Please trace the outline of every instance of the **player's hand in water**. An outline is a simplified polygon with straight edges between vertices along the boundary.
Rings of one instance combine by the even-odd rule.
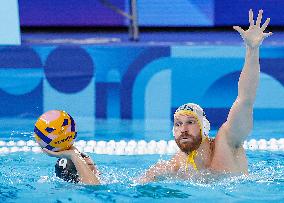
[[[63,158],[71,159],[71,157],[75,155],[75,156],[80,155],[80,152],[73,146],[68,150],[67,150],[56,152],[49,150],[48,150],[44,148],[43,149],[42,148],[43,152],[52,157]]]
[[[249,21],[250,25],[248,30],[244,31],[241,27],[237,26],[233,26],[234,29],[239,32],[247,46],[248,46],[251,48],[258,48],[261,44],[264,38],[268,37],[268,36],[272,35],[272,32],[264,33],[266,32],[264,32],[268,25],[270,21],[270,18],[267,18],[264,24],[261,27],[261,22],[262,18],[263,10],[260,10],[258,14],[258,16],[256,22],[254,22],[252,9],[250,9],[249,12]]]

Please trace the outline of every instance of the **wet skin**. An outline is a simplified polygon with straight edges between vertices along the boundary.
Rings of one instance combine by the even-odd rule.
[[[175,116],[174,123],[174,130],[175,140],[178,146],[181,150],[183,152],[188,154],[192,151],[198,149],[201,143],[202,139],[200,128],[200,127],[195,117],[191,116],[181,115],[177,116]]]

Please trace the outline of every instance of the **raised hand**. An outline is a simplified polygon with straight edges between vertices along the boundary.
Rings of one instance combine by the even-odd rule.
[[[265,38],[273,34],[271,32],[266,33],[264,32],[268,25],[270,21],[270,18],[267,18],[267,19],[263,25],[261,27],[261,22],[262,18],[263,10],[260,10],[255,24],[253,17],[253,12],[251,8],[249,11],[249,21],[250,25],[248,30],[244,31],[241,27],[237,26],[233,26],[234,29],[239,32],[243,39],[246,45],[250,47],[251,48],[258,48],[261,44],[264,39]]]

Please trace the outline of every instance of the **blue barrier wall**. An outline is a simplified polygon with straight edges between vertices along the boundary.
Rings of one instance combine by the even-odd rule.
[[[284,22],[283,8],[284,6],[284,0],[237,0],[231,1],[225,0],[143,0],[137,1],[138,17],[139,25],[144,26],[179,26],[183,27],[202,26],[209,27],[220,26],[247,25],[248,19],[248,11],[251,7],[255,11],[262,9],[264,10],[264,18],[269,17],[272,19],[269,25],[283,26]],[[100,0],[86,0],[82,1],[74,0],[50,0],[46,1],[38,0],[19,0],[21,26],[127,26],[129,21],[117,13],[103,5]],[[130,0],[110,0],[110,2],[123,11],[129,13],[129,4]]]
[[[242,47],[228,46],[125,46],[23,46],[19,47],[1,47],[0,52],[0,117],[37,117],[45,111],[52,109],[63,109],[75,116],[87,116],[105,119],[112,118],[135,119],[171,119],[174,109],[183,103],[192,102],[200,104],[205,110],[213,127],[219,127],[221,123],[225,121],[229,109],[237,95],[237,83],[244,61],[245,49]],[[256,100],[254,115],[255,119],[266,119],[271,120],[284,119],[284,47],[262,47],[261,52],[261,78]]]

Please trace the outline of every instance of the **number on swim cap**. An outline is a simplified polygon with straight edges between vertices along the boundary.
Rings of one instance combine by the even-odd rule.
[[[62,167],[64,170],[66,167],[67,163],[67,159],[66,158],[62,158],[59,162],[58,165]]]

